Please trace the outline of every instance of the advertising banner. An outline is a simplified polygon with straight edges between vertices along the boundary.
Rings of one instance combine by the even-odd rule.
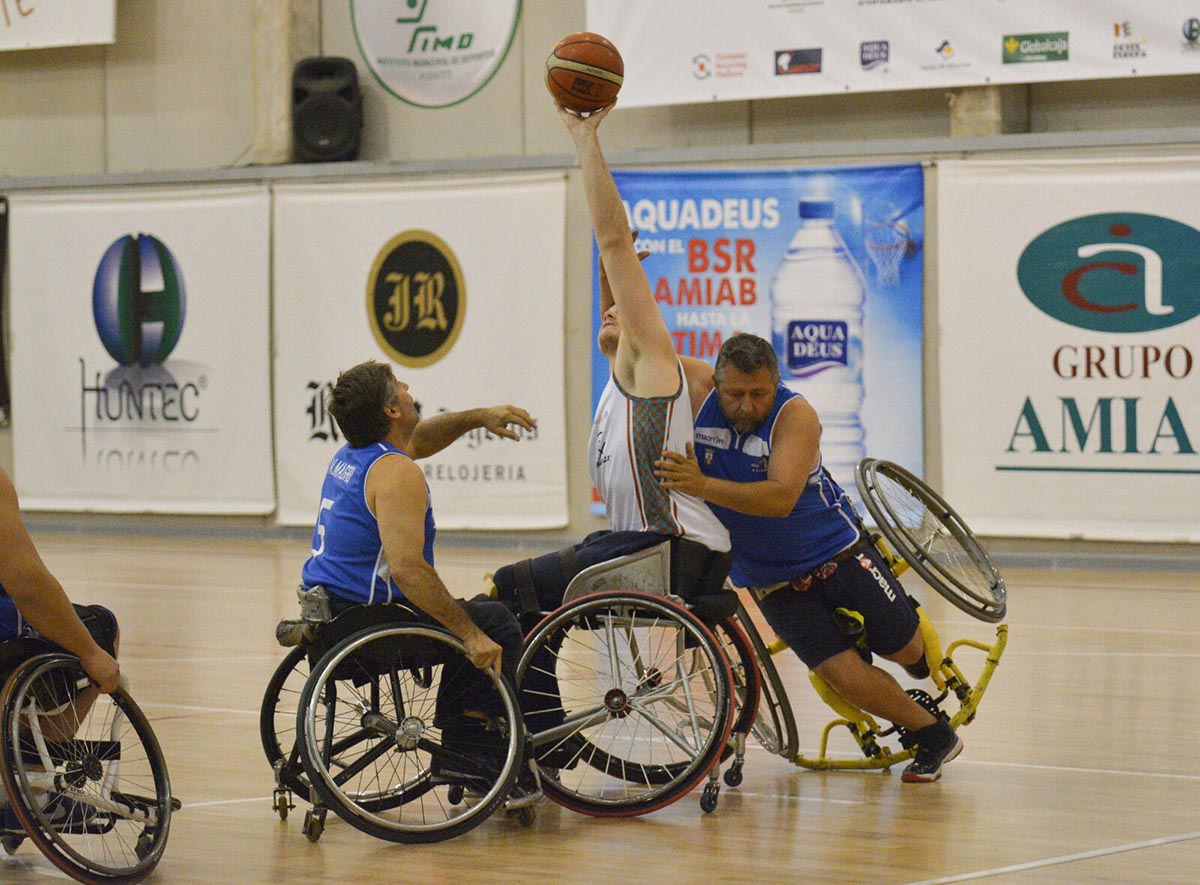
[[[1200,389],[1196,359],[1200,326],[1200,210],[1192,196],[1200,185],[1200,157],[1153,160],[948,162],[938,166],[939,215],[940,420],[945,494],[976,531],[997,535],[1152,541],[1200,541],[1200,523],[1195,504],[1200,487]]]
[[[638,249],[651,252],[643,264],[679,354],[714,361],[724,339],[737,332],[753,333],[774,341],[785,383],[810,399],[821,418],[823,461],[846,491],[854,495],[853,468],[865,454],[898,462],[918,474],[922,472],[922,322],[924,211],[922,168],[914,165],[833,168],[690,171],[618,171],[614,173],[632,228],[638,231]],[[593,407],[607,382],[608,364],[593,343]],[[599,280],[594,283],[594,328],[599,328]]]
[[[49,2],[30,0],[0,0],[0,51],[86,44],[109,44],[115,41],[116,0],[56,0]]]
[[[10,196],[10,230],[12,383],[15,479],[24,506],[32,509],[264,515],[274,509],[269,400],[269,195],[264,187],[245,186]]]
[[[778,0],[655,0],[587,0],[586,26],[615,42],[626,63],[620,105],[630,107],[791,96],[1196,73],[1200,71],[1200,7],[1191,0],[1164,0],[1136,5],[1124,0]]]
[[[281,524],[311,525],[316,517],[321,481],[332,455],[343,443],[323,400],[340,372],[368,359],[391,363],[398,378],[408,384],[423,416],[506,403],[522,406],[536,418],[539,427],[515,443],[478,430],[422,462],[439,529],[546,529],[567,525],[563,312],[565,179],[558,174],[392,184],[280,186],[275,190],[275,435]]]

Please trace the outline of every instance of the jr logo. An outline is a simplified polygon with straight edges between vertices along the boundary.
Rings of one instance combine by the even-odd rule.
[[[1200,231],[1178,221],[1159,216],[1136,213],[1104,213],[1073,219],[1046,230],[1028,244],[1018,260],[1017,277],[1023,293],[1041,312],[1074,326],[1095,331],[1122,333],[1143,332],[1177,325],[1200,314]]]

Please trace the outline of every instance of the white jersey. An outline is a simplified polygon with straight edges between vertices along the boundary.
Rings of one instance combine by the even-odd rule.
[[[599,401],[591,430],[588,452],[590,476],[605,505],[610,526],[615,531],[649,531],[691,539],[714,551],[727,552],[731,548],[729,534],[704,501],[692,496],[663,488],[654,474],[653,464],[664,451],[686,452],[685,445],[694,440],[694,426],[686,377],[680,364],[680,390],[673,396],[642,398],[628,395],[611,375]]]

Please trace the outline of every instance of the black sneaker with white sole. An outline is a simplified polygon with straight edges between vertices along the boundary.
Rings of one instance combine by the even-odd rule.
[[[904,770],[902,777],[903,782],[912,783],[925,783],[937,781],[941,776],[941,769],[943,765],[957,757],[963,749],[963,741],[946,721],[940,720],[929,726],[909,733],[907,743],[915,744],[917,749],[913,760]]]

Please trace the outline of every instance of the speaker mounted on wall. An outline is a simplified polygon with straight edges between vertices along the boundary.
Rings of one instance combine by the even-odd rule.
[[[293,155],[295,162],[331,162],[357,159],[362,125],[362,96],[354,63],[349,58],[328,56],[305,58],[295,65],[292,80],[292,111]]]

